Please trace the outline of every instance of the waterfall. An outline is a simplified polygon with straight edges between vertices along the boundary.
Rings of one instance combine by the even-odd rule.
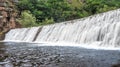
[[[120,9],[116,9],[118,10],[115,10],[99,14],[84,18],[70,21],[65,21],[67,22],[53,24],[39,27],[25,28],[17,29],[13,29],[11,30],[7,33],[4,41],[16,41],[33,42],[60,42],[58,43],[64,42],[80,44],[95,44],[101,46],[109,46],[118,47],[120,44]]]
[[[37,32],[39,29],[39,27],[34,27],[32,28],[28,28],[14,29],[10,30],[6,35],[5,40],[10,41],[18,41],[31,42],[33,41],[35,36],[36,36]]]

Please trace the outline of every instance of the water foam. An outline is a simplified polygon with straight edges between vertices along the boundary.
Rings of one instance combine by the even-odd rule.
[[[64,42],[30,42],[20,41],[11,40],[7,41],[0,41],[3,42],[7,42],[20,43],[28,43],[29,45],[29,43],[34,45],[35,46],[58,46],[69,47],[73,47],[82,48],[89,49],[102,50],[120,50],[120,47],[115,47],[111,46],[107,47],[109,46],[98,46],[100,45],[97,45],[101,43],[97,43],[97,42],[93,44],[83,44],[85,43],[81,44],[72,43]]]

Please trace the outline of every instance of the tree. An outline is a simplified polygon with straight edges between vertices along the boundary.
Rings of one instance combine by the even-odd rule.
[[[31,11],[27,13],[32,14],[33,17],[36,18],[36,24],[47,24],[49,20],[50,22],[52,17],[52,20],[54,22],[59,22],[63,21],[76,19],[88,16],[95,14],[104,12],[115,9],[120,8],[120,0],[19,0],[18,7],[19,11],[22,13],[24,13],[25,10]]]

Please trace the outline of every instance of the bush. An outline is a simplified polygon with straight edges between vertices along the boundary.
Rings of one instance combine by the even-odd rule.
[[[55,23],[53,19],[53,18],[48,19],[47,17],[42,23],[39,23],[39,25],[44,25],[51,24]]]
[[[31,27],[37,25],[36,23],[36,19],[35,16],[34,16],[29,12],[31,11],[23,11],[21,14],[21,19],[20,17],[19,21],[23,27]]]

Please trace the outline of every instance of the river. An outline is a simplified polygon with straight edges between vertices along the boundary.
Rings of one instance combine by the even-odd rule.
[[[0,67],[111,67],[116,64],[119,64],[120,62],[120,51],[118,50],[104,50],[88,49],[79,47],[63,46],[37,46],[40,45],[45,45],[43,44],[27,43],[5,42],[0,42]]]

